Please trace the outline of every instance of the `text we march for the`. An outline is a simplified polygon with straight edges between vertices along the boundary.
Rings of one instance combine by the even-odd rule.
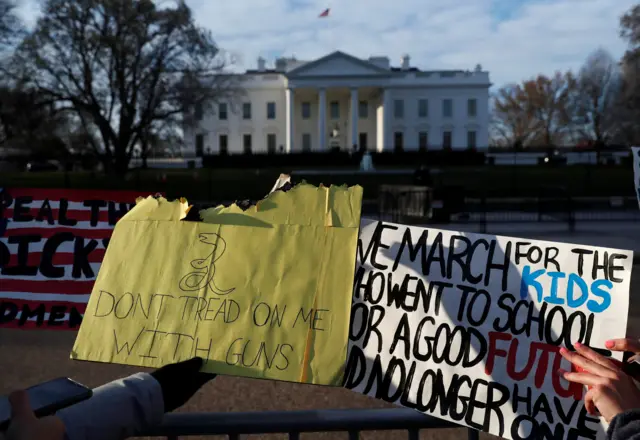
[[[561,346],[571,349],[576,341],[603,351],[606,339],[625,336],[628,307],[632,252],[586,246],[430,229],[363,220],[358,247],[349,349],[345,386],[355,391],[507,438],[520,439],[564,439],[595,438],[603,429],[598,418],[588,415],[584,408],[582,385],[568,383],[554,373],[561,367],[569,369],[558,353]]]

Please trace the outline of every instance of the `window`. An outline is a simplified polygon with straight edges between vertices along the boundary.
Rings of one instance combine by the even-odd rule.
[[[201,158],[204,154],[204,135],[202,134],[197,134],[195,138],[195,144],[196,156]]]
[[[276,135],[272,133],[268,133],[270,134],[267,134],[267,152],[270,154],[274,154],[276,151]]]
[[[368,117],[368,102],[366,101],[359,101],[359,106],[358,111],[360,120],[361,119],[367,119]]]
[[[426,99],[419,99],[418,102],[418,117],[421,118],[427,118],[428,116],[428,100]]]
[[[250,101],[249,103],[243,103],[243,118],[244,120],[248,120],[252,118],[252,110]]]
[[[276,118],[276,106],[275,102],[268,102],[267,105],[267,119],[271,119],[271,120]]]
[[[340,109],[339,102],[337,101],[331,101],[330,104],[330,115],[331,119],[339,119],[340,117]]]
[[[467,147],[473,149],[477,148],[477,132],[473,130],[471,130],[467,132]]]
[[[394,100],[394,118],[399,119],[403,118],[404,116],[404,101],[402,100]]]
[[[243,137],[243,150],[245,154],[251,154],[252,152],[252,135],[250,134],[244,134]]]
[[[302,105],[302,118],[306,120],[306,119],[310,119],[311,115],[311,106],[310,102],[303,102]]]
[[[444,131],[443,134],[443,139],[442,143],[443,148],[448,149],[452,148],[452,132],[450,131]]]
[[[201,121],[203,118],[203,107],[202,103],[197,103],[195,106],[194,116],[197,121]]]
[[[226,134],[223,134],[219,135],[219,153],[222,154],[227,154],[228,152],[228,138]]]
[[[428,132],[424,131],[420,132],[419,131],[418,138],[419,150],[424,151],[428,149]]]
[[[469,117],[476,117],[477,115],[477,100],[475,99],[468,99],[467,104],[467,112]]]
[[[227,120],[228,113],[227,104],[225,103],[219,103],[218,108],[218,112],[219,120]]]
[[[453,103],[452,99],[444,99],[442,103],[443,105],[442,112],[444,117],[452,117],[453,113]]]
[[[401,132],[394,132],[394,147],[395,151],[403,151],[404,148],[403,143],[403,133]]]
[[[302,151],[307,152],[311,151],[311,134],[305,132],[302,136]]]

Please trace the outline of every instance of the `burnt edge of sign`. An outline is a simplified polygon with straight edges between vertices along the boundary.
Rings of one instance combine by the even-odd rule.
[[[309,183],[305,180],[301,181],[296,183],[288,182],[284,183],[281,187],[271,192],[261,199],[257,200],[251,199],[236,200],[232,202],[211,204],[203,203],[194,203],[187,213],[186,217],[181,220],[184,221],[190,221],[203,222],[200,216],[200,212],[211,208],[222,207],[227,208],[235,205],[244,212],[256,205],[260,202],[267,199],[277,192],[287,192],[300,186],[305,185],[313,186],[316,188],[328,187],[321,183],[321,184],[317,186]],[[329,187],[334,187],[348,189],[357,186],[357,185],[350,186],[346,184],[340,185],[330,185]]]

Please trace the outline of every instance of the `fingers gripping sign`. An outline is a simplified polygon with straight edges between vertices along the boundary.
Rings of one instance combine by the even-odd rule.
[[[564,348],[560,350],[561,355],[575,367],[576,371],[557,370],[559,375],[570,382],[579,383],[590,388],[584,397],[586,410],[593,415],[600,413],[608,423],[617,415],[627,410],[640,407],[640,393],[633,379],[621,370],[621,363],[601,355],[581,344],[575,343],[576,352],[572,353]]]
[[[634,361],[640,358],[640,340],[637,338],[621,338],[619,339],[614,339],[606,341],[605,344],[606,348],[613,351],[623,352],[629,355],[628,361]]]
[[[622,338],[618,339],[614,339],[606,341],[605,345],[608,349],[616,351],[627,351],[637,353],[635,354],[640,354],[640,340],[633,338]]]

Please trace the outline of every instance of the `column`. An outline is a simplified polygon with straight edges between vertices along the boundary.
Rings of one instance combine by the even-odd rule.
[[[351,143],[349,146],[349,150],[353,149],[353,146],[358,144],[358,121],[359,117],[358,113],[359,111],[358,92],[358,88],[352,88],[351,91]]]
[[[383,91],[383,144],[382,146],[384,151],[393,151],[394,148],[393,143],[393,135],[391,131],[391,121],[393,109],[392,107],[393,105],[391,98],[391,94],[389,89],[385,88]]]
[[[381,104],[377,109],[376,120],[377,137],[376,142],[376,150],[380,152],[391,149],[392,151],[393,147],[391,144],[391,126],[390,121],[391,119],[392,105],[388,89],[382,89]]]
[[[287,88],[286,91],[286,145],[285,147],[286,153],[291,153],[293,150],[295,142],[294,121],[294,104],[295,94],[293,88]]]
[[[326,91],[324,88],[320,88],[318,92],[319,93],[318,112],[318,149],[323,152],[327,147],[326,138]]]

